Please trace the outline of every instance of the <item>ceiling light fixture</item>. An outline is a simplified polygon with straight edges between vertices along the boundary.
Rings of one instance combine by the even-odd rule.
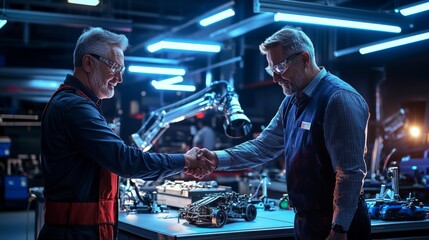
[[[215,53],[220,52],[221,48],[221,44],[207,43],[198,42],[180,41],[167,41],[163,40],[152,44],[151,44],[147,46],[147,50],[150,52],[154,52],[158,51],[162,49],[170,49],[177,50],[192,51],[207,52],[211,52]]]
[[[401,28],[397,26],[388,25],[373,23],[363,22],[348,20],[337,19],[325,17],[318,17],[301,15],[297,14],[278,13],[274,15],[274,21],[278,21],[295,22],[301,23],[321,25],[335,27],[339,27],[359,29],[377,31],[382,31],[386,32],[399,33],[401,32]]]
[[[223,20],[227,18],[231,17],[235,15],[235,11],[231,8],[228,9],[212,15],[199,21],[199,24],[204,27],[212,24]]]
[[[186,71],[185,69],[181,68],[158,67],[148,66],[138,66],[132,65],[128,67],[128,70],[129,72],[138,73],[157,74],[162,75],[178,75],[182,76],[185,75]]]
[[[155,81],[157,80],[152,80],[152,84],[162,84],[169,85],[178,83],[183,82],[184,78],[180,76],[177,76],[175,77],[170,78],[162,80]]]
[[[100,1],[98,0],[68,0],[68,3],[75,4],[83,5],[92,6],[96,6],[98,5]]]
[[[397,33],[401,32],[403,26],[410,26],[411,20],[404,17],[398,14],[391,14],[387,13],[340,7],[317,4],[299,1],[289,1],[285,0],[281,1],[275,0],[254,0],[254,12],[267,12],[276,13],[274,21],[286,21],[320,25],[338,27],[344,27],[348,28]]]
[[[193,85],[189,85],[171,84],[164,84],[153,80],[151,83],[155,89],[160,90],[166,90],[179,91],[183,91],[194,92],[196,89],[197,88]]]
[[[125,61],[136,62],[141,62],[157,64],[163,64],[178,65],[180,62],[180,60],[171,59],[163,58],[153,58],[147,57],[129,56],[125,56],[124,59]]]
[[[424,31],[426,32],[414,33],[408,36],[404,36],[394,40],[385,40],[382,42],[378,43],[365,47],[360,48],[359,51],[362,54],[366,54],[378,51],[387,49],[404,45],[421,41],[429,39],[429,31]]]
[[[397,12],[401,13],[403,16],[407,16],[419,13],[424,11],[428,11],[429,9],[429,1],[422,1],[424,2],[420,2],[404,6],[394,10]]]
[[[0,30],[7,22],[7,20],[5,18],[5,2],[6,0],[3,1],[3,6],[2,13],[0,13]]]
[[[334,51],[334,56],[339,57],[357,52],[362,54],[366,54],[387,49],[396,47],[417,42],[429,39],[429,30],[419,32],[410,34],[396,37],[387,39],[380,41],[375,42],[357,46],[344,49],[340,50]]]
[[[7,20],[3,19],[0,19],[0,30],[7,22]]]

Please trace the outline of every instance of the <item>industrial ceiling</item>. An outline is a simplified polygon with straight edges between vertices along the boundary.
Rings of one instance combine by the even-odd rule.
[[[0,17],[8,20],[7,24],[0,30],[0,97],[3,101],[8,98],[20,98],[38,102],[45,102],[56,87],[48,81],[62,81],[66,73],[72,72],[72,55],[75,42],[85,27],[98,26],[127,35],[131,45],[125,54],[125,65],[148,63],[153,64],[161,64],[164,59],[171,60],[170,64],[184,66],[188,71],[190,81],[195,81],[197,75],[202,74],[209,69],[255,62],[254,55],[247,52],[257,52],[257,46],[264,39],[287,23],[277,23],[272,20],[272,12],[264,10],[255,13],[255,5],[265,1],[239,0],[234,1],[222,0],[211,1],[197,0],[106,0],[93,7],[71,4],[64,0],[3,0]],[[300,25],[315,32],[329,30],[330,34],[323,59],[341,63],[367,61],[378,61],[367,57],[361,57],[356,53],[336,59],[332,51],[351,48],[355,46],[396,36],[395,34],[375,33],[359,30],[339,30],[329,27]],[[220,42],[224,46],[219,53],[203,53],[170,51],[150,52],[146,49],[148,43],[162,38],[177,38]],[[325,7],[340,7],[358,10],[370,11],[375,14],[394,14],[393,10],[397,7],[418,1],[382,0],[341,0],[309,1],[297,1]],[[199,26],[198,22],[202,17],[231,6],[235,11],[235,16],[206,28]],[[404,23],[403,34],[429,29],[428,13],[424,13],[416,17],[408,18]],[[131,74],[126,71],[123,85],[132,84],[157,78],[156,76]],[[419,44],[411,53],[428,52],[428,42]],[[262,71],[255,77],[262,81],[266,77]],[[293,1],[272,1],[275,6],[281,6],[282,2],[295,2]],[[263,70],[264,61],[255,61],[262,66],[255,66]],[[34,79],[42,80],[42,84],[34,85]],[[392,61],[392,58],[388,59],[378,56],[381,61]],[[230,67],[226,71],[232,71]],[[246,80],[242,80],[244,85]]]

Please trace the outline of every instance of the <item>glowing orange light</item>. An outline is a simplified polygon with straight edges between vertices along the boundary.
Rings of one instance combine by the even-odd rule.
[[[416,138],[420,137],[421,135],[421,129],[419,127],[415,126],[411,126],[409,130],[409,133],[411,137]]]

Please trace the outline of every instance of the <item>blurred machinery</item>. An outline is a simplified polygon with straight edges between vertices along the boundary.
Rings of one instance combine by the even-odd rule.
[[[120,185],[120,207],[121,211],[140,213],[157,213],[162,211],[167,210],[167,206],[157,199],[157,191],[146,191],[141,188],[145,181],[137,179],[129,179],[121,178]]]
[[[396,148],[392,148],[389,153],[385,156],[383,163],[381,160],[383,155],[382,154],[384,150],[386,140],[399,140],[405,136],[405,132],[404,127],[406,123],[406,112],[404,109],[400,109],[399,111],[385,119],[384,121],[381,121],[376,138],[374,144],[372,153],[371,158],[372,159],[371,164],[370,174],[371,180],[377,180],[381,173],[380,168],[382,165],[384,172],[392,155],[396,152]]]
[[[152,112],[140,129],[135,133],[130,136],[135,145],[144,151],[148,151],[159,138],[169,127],[171,123],[179,122],[196,115],[197,113],[206,111],[210,109],[214,109],[224,114],[225,120],[223,125],[226,135],[233,138],[239,138],[247,135],[251,130],[252,124],[242,109],[238,100],[238,96],[231,85],[225,81],[216,81],[206,88],[195,94],[175,103],[166,106]]]
[[[268,194],[268,187],[271,183],[267,174],[261,174],[260,176],[260,180],[255,190],[252,194],[249,195],[249,201],[251,201],[257,208],[261,208],[265,210],[269,210],[271,211],[275,210],[275,204],[273,201],[269,201]],[[258,198],[259,192],[259,190],[262,186],[261,194]],[[248,187],[251,188],[251,186]]]
[[[401,200],[399,193],[399,172],[397,167],[389,168],[388,175],[392,181],[392,189],[386,189],[386,185],[383,184],[380,189],[380,193],[376,195],[375,199],[366,199],[369,214],[371,219],[377,219],[394,221],[405,220],[421,220],[425,219],[426,215],[423,203],[418,201],[418,199],[412,197],[410,192],[409,197],[405,200]]]

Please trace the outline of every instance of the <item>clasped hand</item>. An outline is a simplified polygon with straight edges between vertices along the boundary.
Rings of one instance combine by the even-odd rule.
[[[186,151],[185,158],[185,162],[184,173],[191,175],[196,178],[201,179],[215,170],[217,166],[217,157],[215,153],[205,148],[199,149],[201,148],[194,147],[187,152]]]

